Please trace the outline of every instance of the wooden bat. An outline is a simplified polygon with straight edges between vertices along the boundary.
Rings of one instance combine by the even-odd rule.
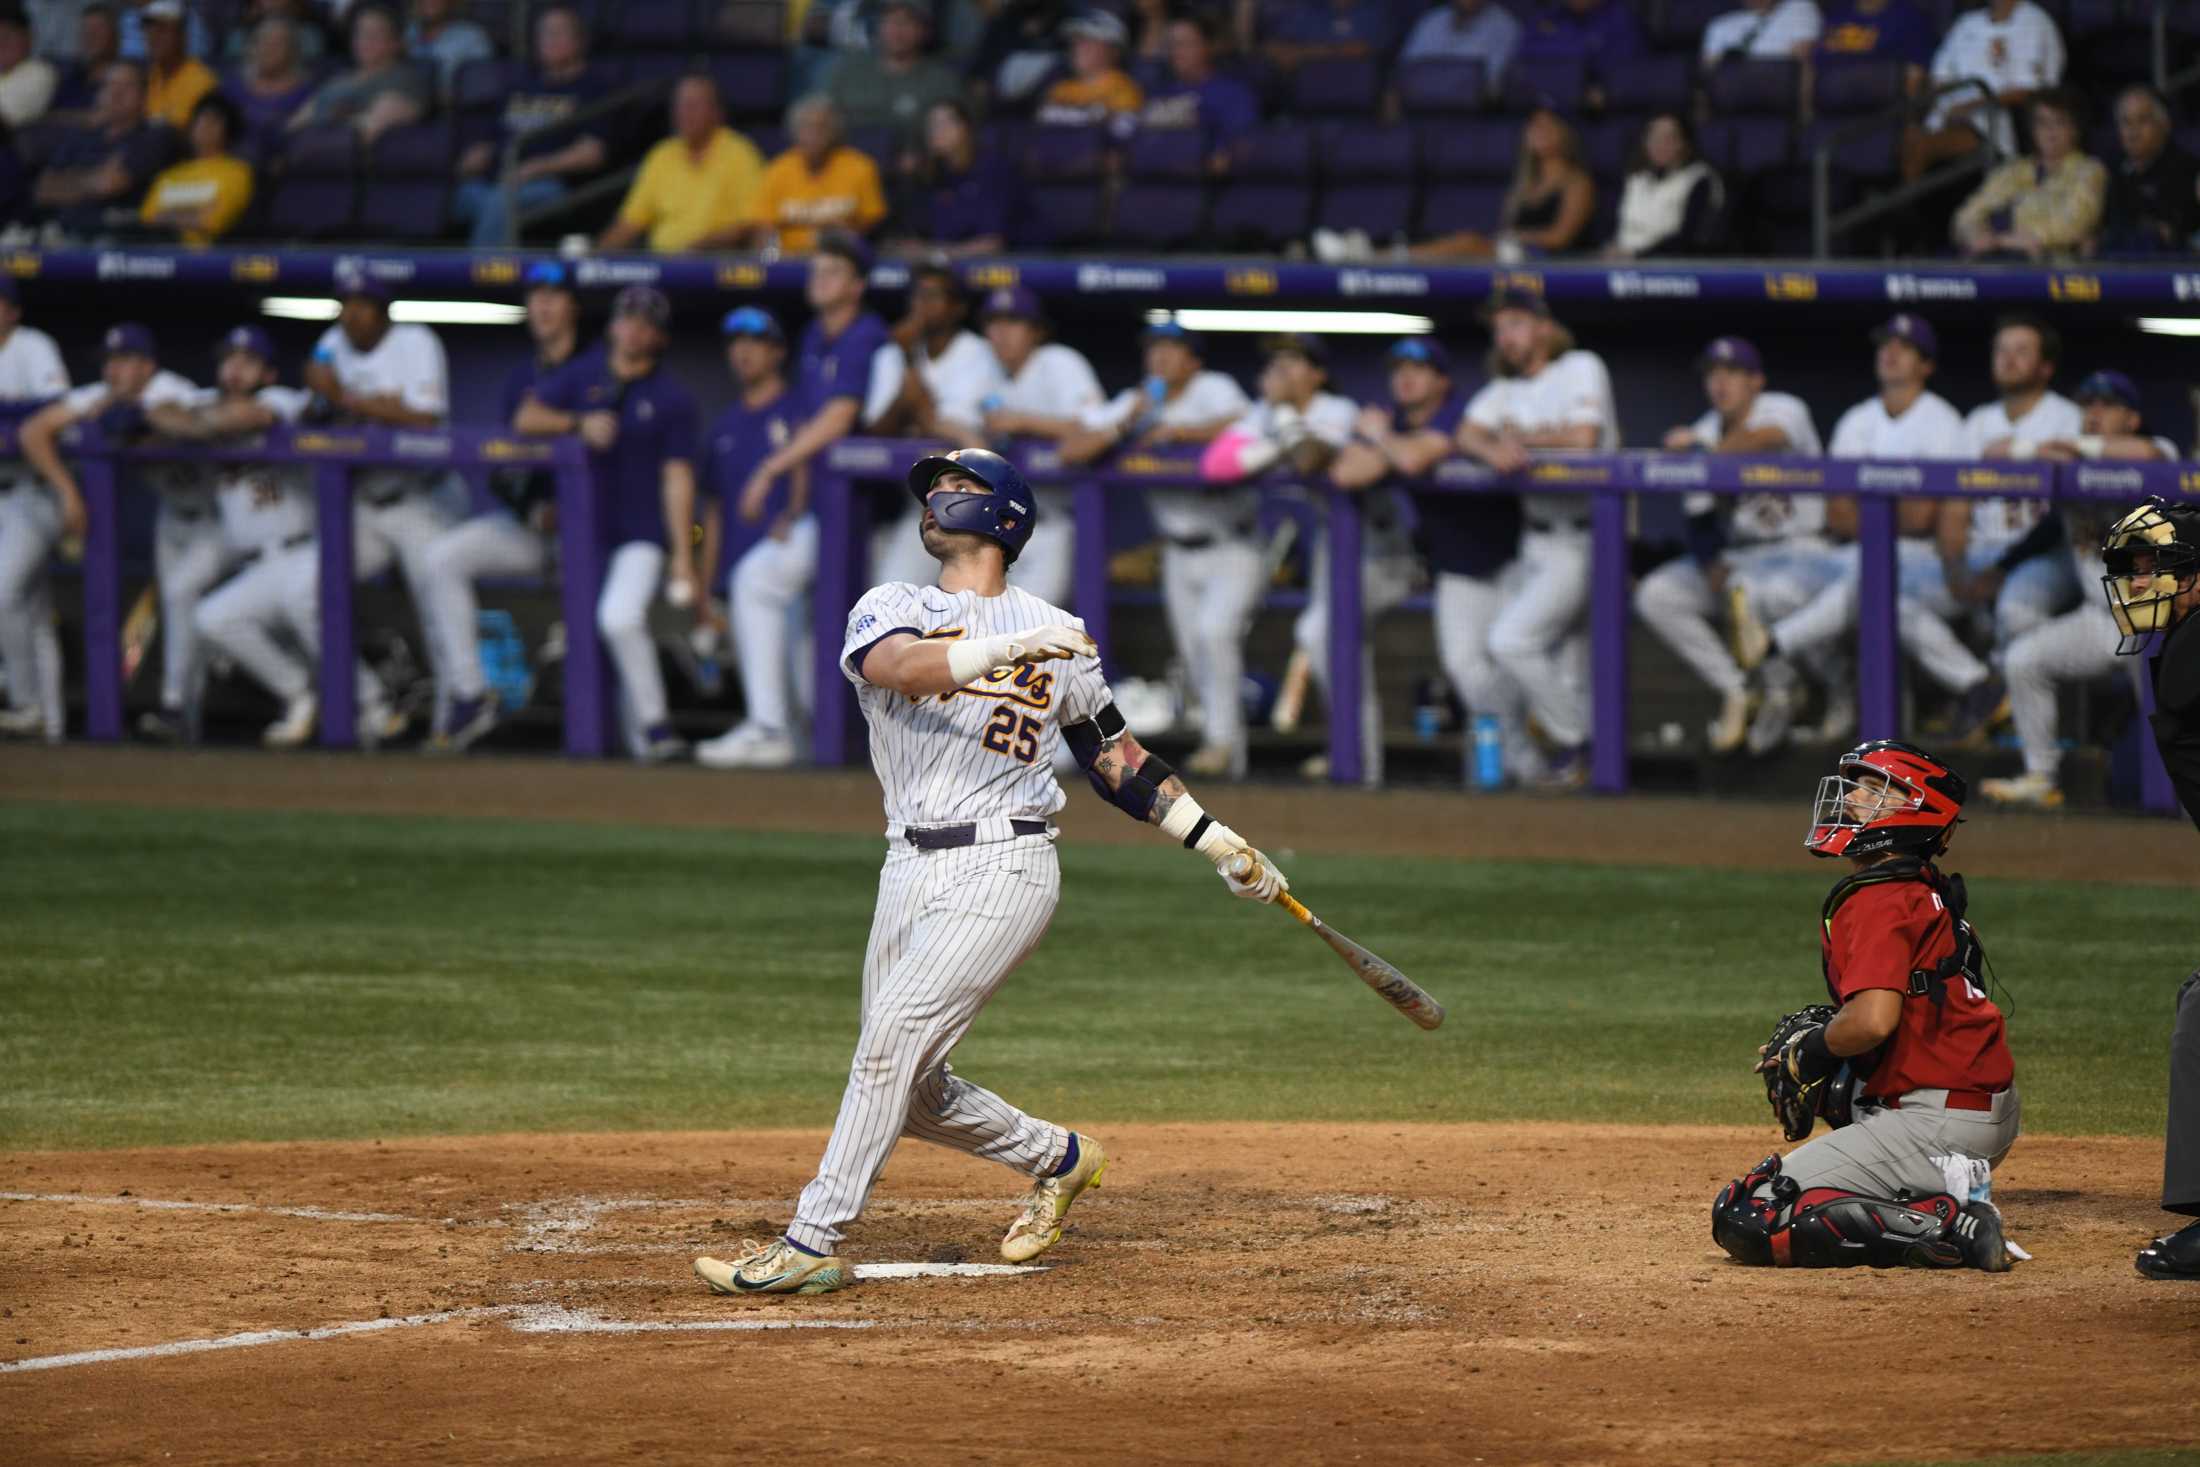
[[[1320,937],[1369,987],[1420,1028],[1430,1031],[1440,1027],[1446,1015],[1442,1004],[1387,961],[1330,927],[1287,892],[1278,895],[1276,903]],[[1241,852],[1231,860],[1230,873],[1235,880],[1248,884],[1259,879],[1262,867],[1250,852]]]
[[[154,586],[149,583],[141,592],[127,616],[121,633],[122,677],[125,684],[132,680],[159,628],[159,609]]]
[[[1311,678],[1311,660],[1303,650],[1293,649],[1271,713],[1271,725],[1276,731],[1287,733],[1295,731],[1300,721]]]

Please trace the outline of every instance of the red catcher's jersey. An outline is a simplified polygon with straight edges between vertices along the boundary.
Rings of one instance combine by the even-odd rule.
[[[1844,900],[1821,934],[1828,980],[1839,1003],[1870,989],[1889,989],[1904,993],[1900,1020],[1862,1094],[1868,1097],[1899,1096],[1920,1087],[1992,1092],[2006,1088],[2013,1079],[2013,1059],[2005,1041],[2003,1016],[1985,995],[1960,973],[1946,982],[1944,1005],[1907,994],[1912,971],[1933,969],[1955,949],[1954,920],[1933,888],[1923,881],[1900,880],[1861,887]]]

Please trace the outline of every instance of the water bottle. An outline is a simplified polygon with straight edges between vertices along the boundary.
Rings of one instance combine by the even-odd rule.
[[[1474,788],[1487,791],[1501,788],[1504,779],[1502,738],[1499,720],[1492,714],[1478,714],[1473,718],[1471,748],[1471,781]]]
[[[1422,743],[1432,742],[1442,730],[1445,714],[1442,687],[1435,678],[1423,678],[1417,686],[1413,718],[1415,737]]]

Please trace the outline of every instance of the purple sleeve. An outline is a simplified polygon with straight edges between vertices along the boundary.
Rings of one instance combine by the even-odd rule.
[[[682,388],[675,387],[660,404],[664,420],[660,432],[661,460],[665,462],[680,461],[694,465],[696,461],[699,411],[695,399]]]
[[[1232,143],[1257,127],[1260,119],[1258,103],[1249,88],[1233,78],[1219,76],[1208,82],[1202,104],[1203,118],[1212,141],[1218,143]]]
[[[535,382],[530,393],[545,405],[564,411],[578,411],[582,405],[586,384],[592,380],[590,355],[584,355],[568,363]]]
[[[1634,58],[1645,50],[1645,37],[1633,11],[1626,5],[1614,0],[1600,11],[1596,28],[1594,61],[1604,66]]]
[[[528,363],[516,368],[507,376],[500,397],[499,428],[509,430],[520,405],[537,383],[537,373],[533,363]]]
[[[826,354],[836,363],[831,380],[820,389],[818,402],[810,404],[813,410],[821,409],[834,398],[851,397],[861,403],[868,398],[872,360],[878,347],[885,342],[885,329],[867,314],[861,317],[828,348]]]
[[[1448,438],[1455,437],[1460,423],[1464,416],[1467,400],[1463,395],[1455,393],[1446,399],[1426,426],[1425,431],[1440,431]]]

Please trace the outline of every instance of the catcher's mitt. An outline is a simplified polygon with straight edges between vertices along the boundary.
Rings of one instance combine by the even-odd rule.
[[[1847,1064],[1835,1072],[1806,1078],[1798,1072],[1797,1057],[1789,1052],[1801,1035],[1830,1023],[1837,1010],[1829,1005],[1814,1005],[1780,1017],[1765,1047],[1765,1056],[1759,1067],[1765,1082],[1767,1099],[1788,1140],[1800,1141],[1809,1135],[1820,1115],[1836,1128],[1849,1122],[1850,1078]]]

